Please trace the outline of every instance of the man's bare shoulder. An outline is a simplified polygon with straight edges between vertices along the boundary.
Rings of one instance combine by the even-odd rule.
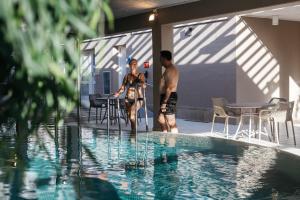
[[[173,76],[178,76],[179,72],[176,66],[173,65],[173,66],[168,69],[169,71],[168,70],[168,75]]]

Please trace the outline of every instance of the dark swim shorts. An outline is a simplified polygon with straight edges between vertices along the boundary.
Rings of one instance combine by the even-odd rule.
[[[172,92],[166,104],[166,112],[163,113],[166,115],[172,115],[176,113],[176,106],[178,97],[176,92]],[[161,94],[160,99],[160,105],[164,104],[163,103],[164,97],[165,99],[165,94]]]

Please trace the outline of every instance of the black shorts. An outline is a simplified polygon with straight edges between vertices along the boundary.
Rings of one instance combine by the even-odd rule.
[[[168,115],[172,115],[176,113],[176,106],[178,97],[176,92],[172,92],[166,104],[166,112],[165,112],[162,114]],[[164,104],[163,103],[164,97],[165,99],[165,94],[161,94],[160,99],[160,105]]]

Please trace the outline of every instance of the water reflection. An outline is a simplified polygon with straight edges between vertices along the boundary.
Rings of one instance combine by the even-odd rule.
[[[221,199],[232,199],[245,198],[249,199],[278,198],[296,198],[300,196],[300,184],[292,181],[289,177],[277,170],[279,164],[287,161],[281,160],[273,149],[260,148],[252,146],[247,147],[223,142],[223,141],[206,138],[188,137],[169,134],[140,133],[137,141],[128,134],[111,133],[109,138],[105,132],[95,129],[91,129],[74,126],[62,127],[56,130],[53,126],[41,128],[37,134],[16,135],[12,137],[0,136],[0,199],[91,199],[192,199],[210,198]]]
[[[179,174],[177,173],[178,163],[178,157],[175,146],[176,146],[176,136],[172,135],[162,135],[159,139],[161,145],[156,145],[154,149],[155,158],[154,163],[154,173],[153,178],[155,190],[155,199],[162,199],[166,200],[175,198],[176,194],[180,184]]]

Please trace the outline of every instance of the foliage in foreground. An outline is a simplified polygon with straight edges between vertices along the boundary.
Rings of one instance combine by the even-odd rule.
[[[102,33],[103,28],[104,16],[107,16],[108,21],[112,21],[112,15],[108,5],[108,0],[1,0],[0,5],[0,85],[0,124],[12,118],[20,122],[25,122],[29,120],[36,124],[46,122],[54,111],[58,111],[60,117],[64,111],[70,112],[76,103],[78,98],[76,82],[78,75],[77,67],[79,62],[80,53],[77,46],[82,39],[86,38],[90,38]]]

